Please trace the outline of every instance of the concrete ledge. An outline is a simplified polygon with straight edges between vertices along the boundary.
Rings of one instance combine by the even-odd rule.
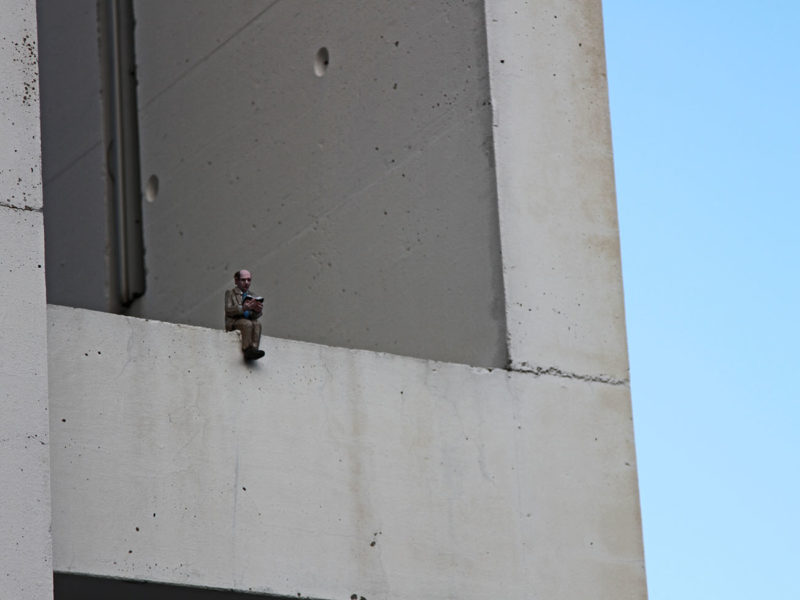
[[[320,598],[487,598],[646,598],[628,386],[463,366],[270,338],[261,341],[268,358],[250,366],[241,361],[236,334],[49,305],[48,318],[51,415],[54,561],[56,571]]]

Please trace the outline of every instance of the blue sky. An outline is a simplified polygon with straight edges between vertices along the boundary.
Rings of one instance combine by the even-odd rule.
[[[798,351],[800,336],[798,265],[800,239],[800,1],[603,0],[636,440],[650,600],[735,599],[800,599],[800,405]]]

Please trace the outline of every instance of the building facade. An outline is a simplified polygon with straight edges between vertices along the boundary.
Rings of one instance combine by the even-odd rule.
[[[41,598],[57,597],[198,597],[242,593],[307,598],[645,598],[646,592],[633,437],[600,1],[467,0],[436,3],[331,0],[2,2],[3,120],[0,295],[4,332],[2,384],[9,416],[2,425],[3,535],[1,598]],[[222,332],[222,297],[239,267],[254,272],[253,288],[266,297],[262,362],[243,363],[235,333]]]

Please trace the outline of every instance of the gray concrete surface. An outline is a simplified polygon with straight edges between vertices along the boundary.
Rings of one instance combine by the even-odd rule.
[[[144,206],[148,290],[130,314],[184,323],[222,326],[221,297],[237,268],[248,267],[254,274],[254,289],[267,297],[264,331],[275,336],[489,366],[506,364],[504,310],[491,137],[491,119],[482,2],[453,3],[314,1],[244,3],[238,12],[221,3],[192,1],[163,3],[136,2],[142,179],[158,178],[159,195]],[[331,60],[322,77],[315,73],[315,56],[324,46]]]
[[[104,137],[103,87],[98,36],[97,2],[87,0],[64,2],[57,0],[40,0],[38,8],[40,47],[43,182],[46,205],[44,210],[48,300],[53,303],[78,306],[98,310],[111,310],[116,307],[112,293],[111,248],[113,242],[110,226],[106,161],[106,143]]]
[[[321,598],[405,598],[409,599],[646,598],[628,386],[479,368],[271,338],[262,341],[268,358],[250,367],[241,360],[236,334],[50,305],[49,331],[52,410],[54,560],[57,571]]]

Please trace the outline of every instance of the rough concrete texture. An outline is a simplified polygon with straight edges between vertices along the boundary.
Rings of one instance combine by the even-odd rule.
[[[0,598],[20,600],[52,598],[49,467],[49,432],[46,348],[43,228],[41,212],[0,207],[0,329],[2,336],[0,347],[0,405],[3,411],[0,420],[0,566]]]
[[[188,0],[180,2],[135,2],[143,186],[158,179],[158,191],[144,207],[148,293],[134,304],[131,314],[177,322],[221,327],[221,299],[237,268],[248,267],[254,274],[254,289],[267,297],[264,331],[275,336],[488,366],[506,365],[504,307],[494,175],[483,2],[444,2],[313,0],[242,2],[234,12],[223,2]],[[323,47],[328,53],[328,66],[316,58]]]
[[[109,275],[109,222],[106,171],[106,148],[104,143],[101,69],[98,36],[97,2],[93,0],[39,0],[38,5],[39,57],[41,81],[42,143],[42,174],[46,203],[44,209],[47,263],[46,276],[49,302],[102,310],[110,310]]]
[[[0,333],[0,408],[0,540],[0,599],[43,600],[52,598],[52,553],[50,531],[49,441],[45,311],[44,257],[39,144],[39,111],[36,57],[36,26],[35,3],[15,0],[0,0],[0,159]]]
[[[494,135],[510,361],[515,369],[536,371],[549,370],[608,380],[628,380],[628,369],[603,36],[601,0],[538,0],[532,3],[513,0],[486,0],[486,14],[494,123]]]
[[[35,3],[27,1],[0,0],[0,14],[4,15],[0,23],[0,141],[0,206],[19,208],[27,210],[40,210],[42,206],[40,155],[39,102]]]
[[[646,598],[628,386],[478,368],[271,338],[262,340],[268,358],[249,366],[241,360],[236,334],[52,306],[48,307],[53,451],[53,518],[55,568],[59,571],[321,598],[379,598],[473,599],[585,598]]]

